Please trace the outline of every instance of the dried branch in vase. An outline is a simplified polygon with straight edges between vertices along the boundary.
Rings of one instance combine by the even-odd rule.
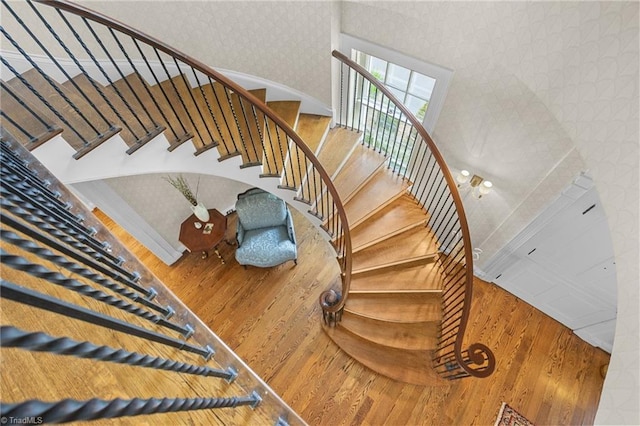
[[[196,197],[193,193],[188,183],[185,178],[181,175],[174,178],[169,176],[163,178],[168,182],[175,188],[195,207],[198,203]]]

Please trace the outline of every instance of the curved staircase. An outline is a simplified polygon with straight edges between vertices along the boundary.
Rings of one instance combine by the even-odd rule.
[[[426,225],[428,216],[407,190],[412,183],[396,176],[387,169],[387,158],[360,143],[361,134],[338,127],[329,130],[330,117],[300,113],[300,101],[274,101],[265,103],[296,131],[317,156],[327,172],[331,175],[345,206],[352,231],[353,256],[352,285],[343,320],[337,328],[325,328],[332,339],[348,353],[372,369],[395,379],[417,384],[433,384],[435,376],[430,364],[431,354],[437,339],[442,273],[437,262],[438,243]],[[192,88],[190,92],[168,90],[172,85],[165,80],[163,91],[157,86],[146,86],[143,80],[132,74],[102,89],[112,104],[123,103],[116,92],[116,86],[132,105],[136,102],[134,91],[125,88],[156,93],[156,101],[163,110],[170,112],[172,103],[177,118],[164,120],[159,112],[141,115],[147,129],[164,129],[172,150],[181,143],[190,140],[197,155],[213,148],[217,148],[221,161],[236,156],[242,156],[242,167],[258,167],[261,176],[280,178],[276,164],[283,164],[300,182],[299,169],[283,159],[297,154],[285,144],[282,150],[265,149],[258,143],[260,133],[278,133],[275,128],[267,129],[262,116],[255,125],[251,120],[241,120],[242,126],[219,126],[238,118],[232,112],[250,109],[235,94],[231,94],[233,108],[224,109],[220,103],[209,104],[213,114],[211,120],[194,120],[200,115],[196,109],[180,108],[178,96],[195,99],[196,105],[208,105],[207,93],[218,92],[218,97],[226,96],[223,88],[211,84]],[[83,88],[88,94],[95,83],[81,74],[58,87],[83,111],[92,111],[87,102],[78,95],[76,87]],[[17,77],[5,83],[10,90],[23,96],[23,101],[47,118],[52,127],[67,128],[64,123],[38,105],[33,94],[26,93],[22,82]],[[65,109],[66,103],[36,71],[32,69],[22,74],[38,92],[44,93],[55,108]],[[146,142],[136,139],[132,132],[123,130],[120,135],[129,147],[128,153],[132,153]],[[123,107],[121,116],[107,115],[111,123],[125,129],[123,121],[134,122],[134,115]],[[107,100],[99,98],[94,90],[91,100],[102,111],[108,111]],[[19,123],[28,131],[37,132],[38,123],[24,119]],[[68,123],[80,129],[87,126],[79,116],[72,116]],[[264,102],[267,95],[265,88],[250,91],[257,99]],[[81,153],[85,147],[73,136],[68,142]],[[177,76],[172,79],[176,88],[185,76]],[[18,131],[9,123],[2,123],[14,134]],[[151,99],[146,101],[147,111],[153,111]],[[386,359],[391,353],[396,361],[390,364]],[[243,141],[234,145],[216,141]]]
[[[329,152],[347,151],[348,155],[338,167],[330,167],[335,185],[343,200],[352,232],[353,265],[351,286],[341,321],[334,327],[325,326],[325,330],[335,343],[360,362],[379,373],[400,381],[420,385],[434,385],[446,383],[432,370],[431,361],[437,342],[441,318],[442,270],[438,262],[438,242],[427,226],[428,216],[408,191],[411,183],[396,176],[387,167],[387,159],[382,155],[364,146],[359,140],[360,134],[341,128],[333,128],[319,154],[321,161],[329,156]]]
[[[262,186],[293,195],[287,200],[325,232],[342,270],[342,288],[349,291],[336,299],[340,304],[328,321],[326,300],[322,300],[326,332],[339,347],[370,369],[398,381],[425,386],[445,385],[448,379],[491,374],[494,362],[491,352],[478,343],[463,351],[461,344],[470,297],[467,286],[471,267],[468,252],[465,218],[456,216],[462,202],[451,195],[451,177],[424,129],[406,117],[408,141],[414,144],[412,172],[397,173],[393,155],[385,155],[365,143],[360,122],[363,111],[337,112],[339,126],[329,129],[332,117],[300,112],[300,100],[269,101],[268,89],[246,91],[196,61],[158,44],[150,44],[159,58],[155,69],[163,68],[167,76],[159,79],[150,64],[144,74],[130,61],[129,72],[111,76],[79,72],[60,84],[33,66],[19,72],[12,68],[15,77],[2,83],[3,115],[2,126],[32,151],[62,131],[63,138],[75,150],[74,159],[105,168],[111,164],[99,164],[100,146],[115,136],[127,145],[122,158],[134,158],[141,163],[149,160],[141,152],[146,144],[165,144],[168,151],[191,151],[186,167],[192,164],[216,169],[218,161],[237,165],[236,173],[253,176],[251,182],[271,182]],[[384,88],[370,80],[366,91],[364,75],[356,75],[349,81],[360,82],[360,93],[375,93],[374,103]],[[169,73],[157,48],[173,60],[176,66]],[[427,205],[437,218],[433,219],[423,206]],[[358,127],[353,125],[357,114]]]

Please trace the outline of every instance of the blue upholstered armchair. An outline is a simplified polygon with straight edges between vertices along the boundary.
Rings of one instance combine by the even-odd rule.
[[[257,188],[253,188],[239,195],[236,204],[236,210],[238,219],[237,226],[237,236],[238,246],[235,256],[240,265],[251,265],[261,267],[272,267],[292,259],[297,265],[297,250],[293,222],[289,211],[284,201],[274,195]]]

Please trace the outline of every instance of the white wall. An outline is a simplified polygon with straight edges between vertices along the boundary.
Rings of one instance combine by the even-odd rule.
[[[239,71],[278,82],[304,92],[327,104],[331,104],[330,56],[331,52],[332,1],[161,1],[80,1],[83,5],[133,26],[137,29],[166,42],[181,51],[213,67]]]
[[[534,206],[548,206],[553,195],[544,191],[543,183],[562,187],[570,182],[563,180],[579,171],[582,161],[590,169],[605,207],[613,239],[618,279],[618,318],[613,353],[596,421],[605,424],[640,424],[640,377],[638,363],[640,348],[639,292],[638,85],[638,2],[366,2],[347,2],[343,4],[342,27],[344,32],[396,49],[420,59],[454,69],[455,73],[447,100],[433,137],[451,166],[467,168],[495,182],[495,192],[485,199],[481,217],[472,220],[475,244],[491,243],[485,259],[516,235],[538,213]],[[509,226],[508,232],[497,231],[503,222]]]

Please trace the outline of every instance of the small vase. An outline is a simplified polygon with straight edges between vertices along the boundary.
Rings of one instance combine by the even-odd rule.
[[[191,205],[191,208],[194,214],[201,222],[205,222],[205,223],[209,221],[210,217],[209,213],[206,207],[204,207],[200,202],[195,206]]]

